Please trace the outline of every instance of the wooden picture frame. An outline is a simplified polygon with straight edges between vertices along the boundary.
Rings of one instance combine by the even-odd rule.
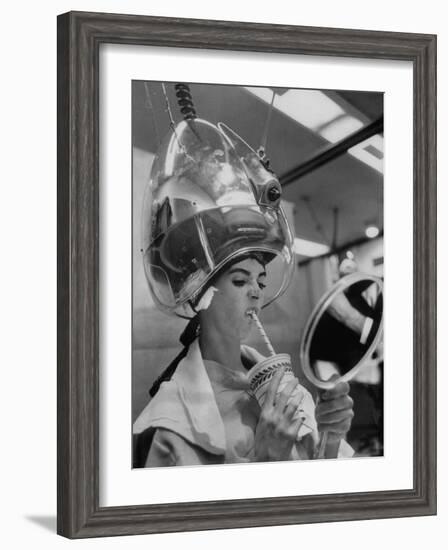
[[[57,529],[59,534],[71,538],[185,531],[426,515],[436,514],[436,36],[428,35],[168,18],[127,15],[72,12],[58,16],[58,512]],[[127,506],[100,507],[99,502],[99,114],[99,47],[105,43],[215,49],[349,57],[365,59],[405,60],[413,62],[414,134],[414,220],[413,252],[414,310],[413,326],[414,340],[414,416],[413,421],[414,483],[412,489],[372,492]]]

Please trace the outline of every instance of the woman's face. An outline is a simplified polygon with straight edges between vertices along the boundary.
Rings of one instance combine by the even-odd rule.
[[[262,307],[264,296],[264,291],[266,283],[266,271],[264,266],[254,258],[247,258],[233,265],[216,279],[213,286],[218,289],[208,309],[204,311],[205,315],[205,322],[213,322],[223,334],[231,334],[241,340],[247,337],[254,322],[250,314],[253,310],[257,315]]]

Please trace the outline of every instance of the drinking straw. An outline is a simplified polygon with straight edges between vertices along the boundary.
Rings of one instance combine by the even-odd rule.
[[[262,337],[268,349],[271,356],[275,356],[277,354],[276,353],[264,329],[264,328],[255,312],[250,312],[251,317],[253,318]]]

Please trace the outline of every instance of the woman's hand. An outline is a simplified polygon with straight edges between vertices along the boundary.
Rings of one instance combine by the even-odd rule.
[[[344,382],[339,382],[334,388],[325,391],[321,394],[315,410],[315,416],[318,426],[319,433],[328,432],[327,446],[325,454],[325,458],[333,458],[337,457],[340,442],[349,430],[354,415],[353,408],[353,401],[349,395],[350,388],[348,383]]]
[[[294,417],[302,399],[300,391],[292,397],[299,381],[295,378],[289,382],[281,392],[277,394],[280,383],[284,373],[284,368],[280,368],[270,382],[255,433],[255,457],[257,461],[273,461],[289,459],[295,441],[302,422],[301,417]]]

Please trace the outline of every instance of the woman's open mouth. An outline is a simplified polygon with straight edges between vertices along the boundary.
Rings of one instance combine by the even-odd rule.
[[[252,308],[247,309],[245,315],[251,317],[252,319],[254,314],[257,315],[259,314],[259,308],[255,307],[250,307]]]

